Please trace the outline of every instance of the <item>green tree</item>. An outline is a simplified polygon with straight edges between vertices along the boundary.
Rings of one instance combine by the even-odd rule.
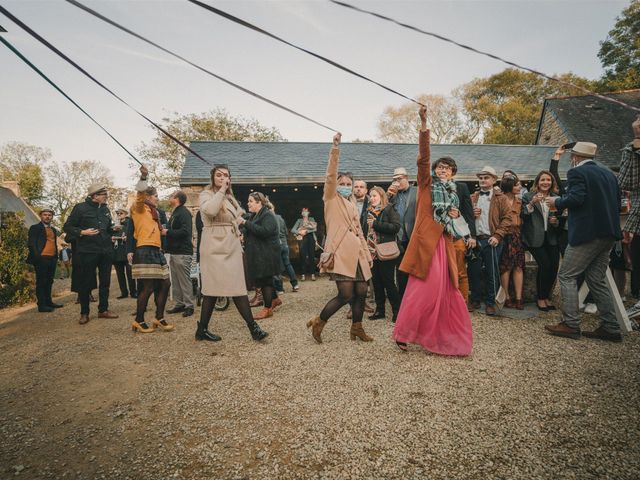
[[[34,297],[34,278],[29,267],[25,262],[28,252],[27,244],[28,236],[28,231],[23,222],[22,214],[0,213],[0,308],[15,304],[23,304]]]
[[[222,109],[217,109],[206,113],[181,115],[176,113],[162,120],[162,125],[167,131],[187,144],[192,141],[202,140],[215,141],[284,141],[283,137],[275,127],[268,127],[264,126],[254,119],[248,119],[233,116]],[[150,143],[143,142],[138,149],[141,159],[149,169],[152,184],[162,188],[176,187],[184,163],[185,152],[181,147],[158,131],[156,135]]]
[[[51,157],[51,150],[19,142],[10,142],[0,147],[0,176],[5,180],[17,181],[19,183],[21,196],[32,206],[36,206],[40,204],[43,197],[44,189],[44,178],[42,172],[42,167],[47,164]]]
[[[479,133],[479,124],[465,117],[463,113],[459,102],[454,98],[450,98],[440,95],[428,95],[424,94],[417,97],[418,101],[427,105],[427,124],[431,131],[431,139],[433,143],[472,143]],[[378,135],[381,140],[386,142],[409,143],[417,143],[420,124],[417,112],[418,106],[412,102],[408,102],[398,107],[387,106],[378,121]]]
[[[579,89],[546,79],[535,74],[510,68],[486,78],[475,79],[459,88],[455,94],[462,100],[466,114],[471,120],[482,127],[483,141],[487,144],[530,144],[534,143],[544,99],[552,97],[585,94]],[[594,89],[596,83],[569,73],[557,76],[556,78],[585,88]]]
[[[614,28],[610,30],[606,39],[600,43],[600,48],[598,56],[605,71],[602,81],[603,88],[610,91],[640,88],[640,0],[633,0],[617,19]]]

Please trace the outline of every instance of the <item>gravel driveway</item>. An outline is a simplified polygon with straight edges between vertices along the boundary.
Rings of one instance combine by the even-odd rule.
[[[196,317],[168,316],[177,326],[172,333],[133,334],[129,328],[134,300],[116,300],[112,290],[112,309],[121,315],[116,321],[95,318],[84,326],[78,325],[79,308],[68,295],[62,299],[68,305],[52,314],[39,314],[33,309],[0,311],[0,478],[164,479],[351,478],[383,479],[592,478],[638,479],[640,470],[640,337],[633,333],[621,344],[553,338],[545,334],[542,327],[559,315],[546,314],[525,321],[474,315],[474,356],[464,359],[428,355],[416,348],[403,355],[390,340],[390,321],[365,321],[365,329],[376,338],[372,343],[350,342],[345,311],[338,312],[324,330],[324,345],[315,345],[304,325],[334,293],[334,284],[325,279],[302,283],[300,293],[285,293],[283,307],[261,325],[272,334],[263,345],[253,342],[233,305],[227,312],[214,314],[212,329],[224,338],[217,344],[193,341]],[[584,327],[596,326],[591,317]]]

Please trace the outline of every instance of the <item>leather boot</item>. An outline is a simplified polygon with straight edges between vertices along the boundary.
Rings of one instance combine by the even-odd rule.
[[[307,328],[312,328],[312,337],[318,344],[322,343],[321,333],[323,329],[327,322],[322,320],[318,316],[313,319],[307,322]]]
[[[268,318],[273,316],[273,308],[262,307],[264,308],[254,316],[254,320],[260,320]]]
[[[255,320],[251,320],[251,321],[246,323],[250,331],[253,340],[259,341],[262,340],[268,336],[268,334],[266,331],[262,330],[258,324]]]
[[[255,307],[261,306],[264,304],[262,292],[261,288],[257,288],[256,287],[254,296],[250,301],[250,307],[254,308]]]
[[[214,341],[212,342],[223,340],[220,336],[208,331],[209,318],[205,321],[201,320],[202,321],[197,322],[197,329],[195,333],[195,339],[199,340]]]
[[[358,338],[363,341],[368,342],[373,341],[373,338],[367,335],[362,326],[362,322],[356,322],[352,323],[350,331],[350,339],[355,341],[357,337]]]

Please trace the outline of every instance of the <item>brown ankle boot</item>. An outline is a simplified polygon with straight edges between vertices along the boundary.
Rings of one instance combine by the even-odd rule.
[[[254,308],[260,306],[264,305],[262,292],[260,288],[256,288],[254,297],[250,300],[250,307]]]
[[[357,323],[352,323],[350,331],[350,336],[351,340],[356,340],[356,337],[363,341],[368,342],[373,341],[373,338],[367,335],[362,326],[362,322],[355,322]]]
[[[273,309],[271,308],[264,307],[260,312],[254,316],[254,320],[260,320],[274,316],[273,315]]]
[[[318,316],[313,319],[307,322],[307,328],[312,328],[312,336],[317,343],[322,343],[321,334],[322,331],[327,322],[322,320]]]

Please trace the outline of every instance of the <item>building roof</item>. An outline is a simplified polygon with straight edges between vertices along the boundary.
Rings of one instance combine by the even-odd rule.
[[[634,137],[631,124],[639,113],[623,106],[589,95],[545,99],[536,140],[539,144],[542,124],[546,112],[551,113],[570,141],[586,141],[595,143],[599,146],[596,160],[609,167],[618,166],[620,161],[620,150]],[[640,107],[640,89],[607,94],[609,96],[636,107]]]
[[[295,184],[324,182],[326,169],[331,143],[279,142],[229,142],[195,141],[189,146],[212,164],[229,164],[235,184]],[[493,166],[499,174],[506,169],[514,170],[523,180],[533,179],[541,169],[549,169],[549,162],[556,148],[552,146],[530,145],[506,145],[457,144],[453,145],[431,145],[432,160],[446,155],[453,157],[458,165],[458,173],[455,179],[469,181],[476,180],[475,174],[485,165]],[[356,177],[371,182],[389,182],[395,167],[405,167],[414,180],[417,172],[416,161],[418,144],[376,143],[343,143],[341,147],[340,170],[353,172]],[[204,185],[210,182],[210,167],[188,152],[180,180],[180,185]],[[560,174],[565,175],[568,162],[561,161]]]
[[[41,221],[38,216],[23,199],[15,195],[15,194],[11,189],[0,186],[0,212],[15,212],[13,213],[22,212],[24,215],[24,224],[29,227]]]

